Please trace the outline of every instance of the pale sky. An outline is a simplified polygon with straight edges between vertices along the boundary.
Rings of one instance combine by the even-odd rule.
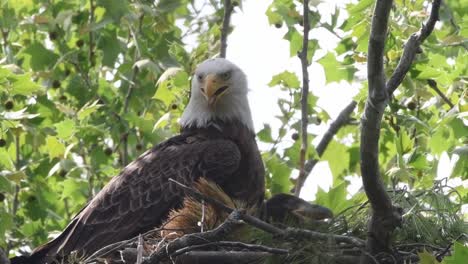
[[[300,60],[296,57],[289,57],[289,41],[282,39],[287,31],[285,26],[279,29],[269,25],[265,12],[272,1],[266,0],[248,0],[243,2],[243,10],[234,14],[231,22],[234,27],[234,31],[228,38],[227,58],[237,64],[247,75],[251,91],[249,95],[255,126],[257,131],[263,128],[263,122],[272,125],[273,129],[278,128],[280,123],[274,116],[280,113],[277,104],[277,100],[280,95],[279,88],[271,88],[267,85],[270,81],[272,76],[283,71],[287,70],[296,72],[300,80],[302,80]],[[325,85],[325,77],[323,69],[319,63],[313,63],[309,68],[310,88],[315,95],[319,97],[318,105],[326,110],[333,120],[357,92],[356,85],[352,86],[345,82]],[[332,182],[332,176],[327,162],[319,162],[306,182],[301,197],[307,200],[314,200],[318,185],[327,190]],[[309,37],[318,39],[322,47],[332,50],[338,41],[336,37],[324,30],[312,30]],[[318,7],[324,19],[328,18],[325,14],[333,10],[335,2],[344,2],[342,1],[327,1],[326,5],[321,3]],[[319,127],[312,125],[310,131],[322,135],[328,126],[324,124]],[[321,58],[327,51],[318,51],[315,58]],[[262,149],[269,149],[267,144],[259,144]],[[353,189],[360,188],[360,182],[357,182]],[[320,140],[320,136],[314,141],[315,145]],[[285,141],[291,142],[289,137],[285,137]]]

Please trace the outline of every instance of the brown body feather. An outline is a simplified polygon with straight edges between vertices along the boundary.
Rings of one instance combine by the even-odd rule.
[[[200,177],[206,177],[220,186],[233,199],[241,198],[249,205],[261,204],[264,194],[264,170],[253,132],[237,121],[227,122],[212,122],[207,128],[185,128],[180,135],[172,138],[156,146],[139,157],[108,183],[77,215],[57,238],[42,246],[36,248],[30,257],[12,259],[12,263],[49,263],[58,257],[67,255],[76,249],[87,256],[109,244],[133,237],[160,225],[167,217],[170,211],[181,206],[185,196],[184,192],[175,183],[169,182],[170,177],[189,186]]]
[[[185,234],[200,232],[203,224],[203,231],[211,230],[217,227],[228,217],[229,213],[222,209],[208,202],[204,203],[201,202],[195,198],[188,196],[184,200],[181,208],[171,210],[167,221],[161,225],[161,237],[168,239],[173,239],[184,235]],[[249,205],[245,201],[233,199],[228,195],[215,183],[204,178],[200,178],[194,185],[194,188],[200,193],[207,197],[209,197],[231,208],[239,208],[246,209],[248,213],[257,213],[258,205]]]

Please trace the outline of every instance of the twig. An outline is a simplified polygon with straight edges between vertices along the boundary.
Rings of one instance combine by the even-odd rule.
[[[138,237],[137,253],[137,257],[136,264],[140,264],[142,263],[143,255],[143,239],[141,233]]]
[[[288,250],[279,248],[275,248],[261,245],[252,244],[248,244],[240,242],[234,241],[219,241],[198,245],[190,246],[180,249],[176,251],[171,255],[172,257],[180,255],[190,251],[208,247],[230,247],[247,249],[253,251],[258,251],[267,252],[273,254],[280,254],[278,255],[288,254]]]
[[[309,0],[303,0],[303,34],[302,49],[298,56],[301,62],[302,74],[302,80],[301,103],[301,146],[300,153],[299,170],[299,174],[298,179],[302,179],[306,178],[305,165],[306,158],[308,146],[308,106],[309,84],[309,77],[307,68],[309,64],[307,59],[308,43],[309,39],[308,39],[310,27],[309,20]],[[294,192],[295,196],[299,196],[301,188],[298,183]]]
[[[358,247],[362,247],[365,245],[365,241],[361,239],[355,237],[342,235],[330,234],[323,233],[315,231],[295,228],[287,228],[286,231],[286,235],[290,237],[306,239],[324,240],[328,240],[331,239],[337,242],[338,243],[345,243],[357,246]]]
[[[233,10],[233,6],[232,5],[231,0],[224,0],[224,14],[222,27],[221,32],[221,38],[220,57],[222,58],[226,58],[227,44],[227,38],[229,33],[230,19]]]
[[[333,138],[340,129],[350,121],[350,115],[354,110],[357,104],[355,101],[351,101],[340,113],[336,119],[336,120],[332,122],[319,143],[316,148],[317,153],[320,158],[325,151],[327,147]],[[305,173],[297,178],[295,189],[295,194],[298,196],[308,176],[311,172],[319,160],[314,158],[307,161],[304,166],[304,171]]]
[[[89,42],[88,59],[92,67],[95,63],[94,48],[94,37],[92,27],[93,22],[94,24],[95,7],[94,0],[90,0],[90,5],[89,24]]]
[[[205,263],[212,263],[235,264],[259,263],[259,261],[273,254],[265,252],[249,251],[191,251],[177,257],[176,263],[180,264]]]
[[[15,132],[15,150],[16,154],[15,167],[16,171],[20,171],[21,167],[20,160],[21,151],[20,146],[20,133],[17,129]],[[19,206],[19,199],[20,185],[17,183],[15,183],[15,190],[13,199],[12,210],[12,214],[14,218],[16,218],[16,214]],[[13,245],[13,243],[11,240],[7,243],[6,250],[6,251],[7,256],[9,252]]]
[[[428,79],[427,82],[430,87],[450,106],[450,108],[453,108],[455,105],[451,102],[449,98],[446,97],[438,87],[437,82],[431,79]]]
[[[455,241],[457,241],[463,237],[468,238],[468,235],[464,233],[460,235],[446,246],[446,248],[436,255],[436,259],[439,261],[442,261],[443,257],[450,251],[450,249],[453,245]]]

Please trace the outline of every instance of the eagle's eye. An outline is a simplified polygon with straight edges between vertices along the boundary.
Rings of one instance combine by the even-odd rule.
[[[220,76],[223,80],[227,80],[230,79],[231,75],[231,72],[229,71],[226,72],[222,73],[221,72]]]
[[[200,83],[203,79],[203,75],[201,74],[197,74],[197,78]]]

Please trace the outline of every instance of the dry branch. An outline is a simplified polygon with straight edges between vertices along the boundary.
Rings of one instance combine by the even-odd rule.
[[[176,264],[190,264],[194,263],[203,264],[222,263],[227,264],[238,264],[257,263],[261,260],[273,254],[265,252],[250,251],[244,252],[246,251],[191,251],[177,257],[175,261]]]
[[[340,129],[350,121],[350,115],[354,110],[357,104],[355,101],[352,101],[343,109],[337,117],[336,120],[331,123],[330,126],[326,132],[317,146],[316,149],[318,156],[321,157],[325,151],[327,147],[333,138]],[[299,195],[302,188],[308,176],[311,172],[319,160],[317,159],[310,159],[305,163],[304,168],[304,174],[299,176],[296,182],[295,190],[295,194]]]
[[[191,251],[198,250],[203,248],[220,247],[225,247],[234,248],[247,249],[251,251],[258,252],[265,252],[273,254],[277,254],[281,255],[284,254],[288,254],[288,250],[260,245],[243,243],[244,242],[230,241],[219,241],[198,245],[189,246],[178,250],[173,253],[172,257],[180,255]]]
[[[369,94],[361,121],[361,169],[364,188],[372,206],[373,214],[368,227],[367,251],[374,256],[381,253],[392,253],[390,242],[391,234],[395,228],[401,224],[401,209],[392,205],[391,201],[381,180],[378,157],[379,153],[379,139],[381,123],[384,110],[388,103],[388,99],[402,81],[408,71],[415,56],[420,50],[420,45],[432,31],[438,18],[438,12],[440,5],[440,0],[434,0],[429,20],[418,33],[412,35],[405,46],[403,54],[394,72],[387,83],[385,81],[384,66],[383,61],[385,44],[388,27],[388,20],[393,1],[378,0],[375,6],[369,40],[368,57],[368,68]],[[374,259],[369,256],[361,259],[365,263],[372,263]]]

